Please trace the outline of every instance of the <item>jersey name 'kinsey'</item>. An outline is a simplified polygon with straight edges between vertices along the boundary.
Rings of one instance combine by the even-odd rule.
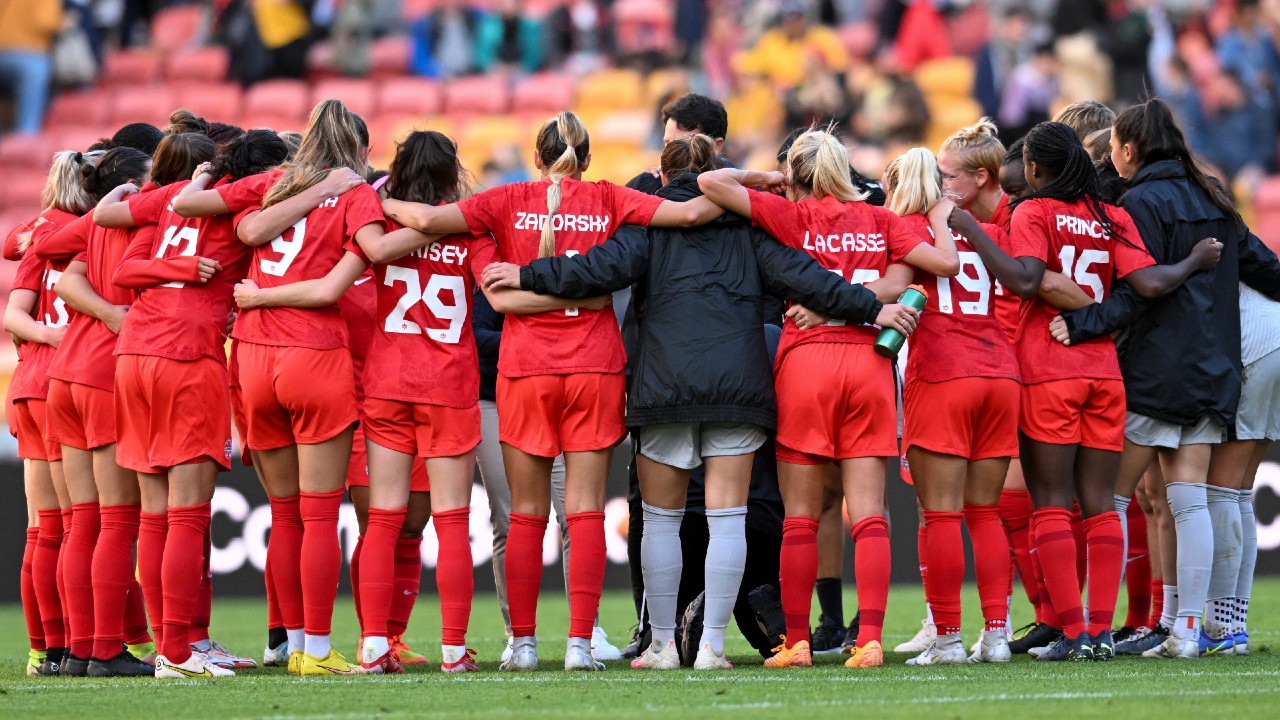
[[[425,247],[417,249],[411,253],[410,257],[427,259],[434,262],[463,265],[468,254],[467,246],[457,243],[443,243],[436,241]]]
[[[590,215],[556,214],[552,222],[552,228],[557,231],[607,232],[610,227],[610,215]],[[514,230],[541,230],[546,224],[549,215],[525,212],[517,212],[514,226]]]
[[[1056,228],[1077,235],[1084,235],[1098,239],[1110,239],[1110,234],[1106,227],[1098,221],[1059,213],[1056,217]]]
[[[883,252],[885,248],[885,236],[881,233],[836,233],[828,235],[817,234],[806,230],[802,248],[809,251],[824,252]]]

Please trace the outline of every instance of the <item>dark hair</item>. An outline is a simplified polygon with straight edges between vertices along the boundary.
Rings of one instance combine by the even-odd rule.
[[[1181,163],[1189,179],[1201,188],[1212,204],[1241,226],[1243,221],[1230,198],[1222,187],[1208,177],[1189,148],[1184,135],[1167,104],[1158,98],[1150,98],[1126,109],[1118,116],[1113,127],[1113,135],[1120,144],[1133,144],[1139,167],[1166,160],[1174,160]]]
[[[720,164],[716,155],[714,138],[701,133],[696,133],[675,139],[666,144],[661,155],[660,166],[668,182],[685,173],[701,173],[719,168]]]
[[[385,187],[389,198],[433,205],[454,202],[468,194],[470,175],[458,160],[456,143],[438,131],[414,131],[398,145],[396,154],[388,170],[388,177]]]
[[[186,179],[190,179],[197,166],[212,159],[215,147],[212,141],[204,134],[191,132],[170,134],[163,139],[153,156],[152,178],[156,185],[163,186]]]
[[[288,153],[288,146],[275,132],[265,129],[253,129],[219,147],[213,158],[210,174],[216,178],[228,176],[236,180],[263,172],[284,162]]]
[[[84,190],[94,198],[94,203],[113,189],[132,180],[138,180],[147,174],[150,157],[142,151],[129,147],[119,147],[106,151],[96,165],[86,165],[82,167]]]
[[[169,124],[164,130],[165,134],[196,133],[207,135],[209,128],[209,122],[186,109],[179,109],[172,112],[169,118]]]
[[[217,145],[221,145],[242,136],[245,132],[243,129],[237,126],[219,122],[210,122],[206,135]]]
[[[728,122],[726,109],[721,102],[700,94],[687,94],[668,103],[661,109],[661,119],[664,125],[669,120],[674,120],[680,129],[700,133],[715,139],[723,140],[727,134]]]
[[[100,138],[88,147],[84,152],[92,152],[109,150],[115,147],[115,145],[110,138]]]
[[[131,123],[120,128],[111,138],[112,147],[118,148],[125,147],[136,149],[150,156],[154,153],[164,135],[160,130],[151,124],[139,122]]]
[[[1028,163],[1033,162],[1053,176],[1053,180],[1014,203],[1019,203],[1038,198],[1054,199],[1066,202],[1084,201],[1094,219],[1102,225],[1111,238],[1132,246],[1133,242],[1123,236],[1108,214],[1094,165],[1076,132],[1068,125],[1058,122],[1040,122],[1025,137],[1025,156]]]
[[[1002,164],[1007,165],[1016,163],[1020,165],[1024,164],[1024,160],[1023,156],[1025,144],[1025,137],[1018,139],[1011,144],[1007,150]]]

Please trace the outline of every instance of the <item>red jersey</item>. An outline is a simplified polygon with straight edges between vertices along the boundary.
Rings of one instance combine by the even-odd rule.
[[[25,240],[30,237],[35,226],[42,216],[38,215],[34,218],[21,222],[10,230],[3,243],[3,259],[15,262],[21,261],[23,257],[20,247]]]
[[[136,235],[115,273],[116,280],[151,283],[141,290],[122,327],[115,351],[116,355],[145,355],[187,361],[208,357],[225,362],[224,348],[227,320],[232,309],[234,287],[247,273],[251,250],[236,238],[230,215],[201,218],[184,218],[172,212],[172,199],[190,181],[182,181],[155,192],[132,196],[129,201],[131,215],[136,224],[156,224],[155,233]],[[199,282],[196,268],[199,257],[215,259],[223,268],[205,283]]]
[[[928,297],[921,321],[911,339],[905,376],[907,381],[941,382],[964,377],[993,377],[1018,379],[1018,367],[1014,349],[1000,327],[993,312],[994,280],[977,253],[966,239],[953,233],[960,264],[960,273],[953,278],[939,277],[921,270],[916,271],[914,282],[927,290]],[[902,219],[928,242],[933,243],[934,235],[925,215],[911,215]],[[995,226],[983,225],[988,234],[1001,232]]]
[[[362,407],[365,395],[362,383],[363,374],[370,347],[373,340],[377,308],[377,294],[375,290],[373,269],[367,268],[364,272],[340,298],[338,304],[339,309],[348,331],[348,346],[352,358],[357,402]]]
[[[54,221],[54,226],[47,229],[42,226],[36,227],[33,231],[32,249],[40,256],[49,260],[69,260],[86,249],[89,237],[95,227],[91,212],[83,216],[77,217],[64,213],[67,217],[64,222]]]
[[[512,315],[506,319],[498,364],[499,372],[508,377],[585,372],[613,373],[622,371],[626,360],[614,309],[593,310],[572,308],[529,315]],[[562,182],[562,203],[551,222],[556,232],[556,252],[561,255],[576,255],[604,242],[623,224],[648,225],[663,199],[602,181],[588,182],[565,178]],[[500,259],[522,266],[537,258],[542,226],[548,221],[546,196],[549,180],[515,183],[493,188],[461,201],[458,205],[473,235],[494,235]]]
[[[82,384],[113,392],[115,364],[114,350],[118,337],[104,323],[87,315],[76,314],[71,320],[67,332],[58,348],[49,370],[49,376],[66,382]],[[113,275],[132,239],[138,235],[146,236],[155,232],[155,226],[145,226],[131,229],[105,228],[93,225],[88,237],[86,251],[76,258],[86,261],[86,274],[89,284],[101,298],[114,305],[131,305],[135,299],[135,294],[114,284]],[[138,194],[149,194],[158,188],[149,182]],[[145,238],[139,242],[150,242]],[[77,224],[73,222],[67,229]]]
[[[1012,220],[1012,210],[1010,207],[1010,199],[1007,194],[1003,194],[991,216],[989,224],[994,225],[1000,228],[1005,232],[1009,232]]]
[[[262,288],[271,288],[323,277],[331,271],[348,251],[364,257],[353,240],[357,231],[369,224],[385,224],[378,195],[369,185],[361,185],[337,197],[329,198],[272,241],[254,249],[248,277]],[[348,330],[337,305],[318,308],[269,307],[242,311],[238,317],[233,333],[236,339],[263,345],[312,348],[321,350],[347,347]]]
[[[25,341],[18,348],[19,361],[10,380],[8,396],[11,401],[30,399],[43,399],[47,396],[48,386],[47,366],[55,348],[42,343]],[[44,325],[43,317],[40,313],[40,300],[48,264],[33,253],[26,253],[20,261],[11,290],[25,289],[37,293],[37,304],[34,308],[34,321]]]
[[[806,252],[822,266],[853,284],[863,284],[880,279],[891,263],[899,262],[914,248],[928,240],[890,211],[861,202],[843,203],[830,196],[821,200],[811,198],[797,202],[769,193],[749,190],[752,224],[765,230],[783,244]],[[846,321],[835,319],[823,326],[802,331],[792,323],[786,323],[779,343],[778,358],[779,362],[790,349],[800,344],[817,342],[872,344],[880,329],[874,325],[846,325]]]
[[[1022,202],[1015,212],[1012,225],[1013,257],[1032,257],[1045,261],[1047,271],[1060,272],[1078,284],[1099,303],[1109,290],[1112,279],[1155,264],[1143,245],[1139,234],[1129,215],[1121,207],[1105,206],[1113,225],[1112,232],[1100,223],[1082,200],[1071,202],[1042,198]],[[1077,345],[1065,346],[1053,339],[1048,326],[1059,311],[1037,297],[1024,302],[1017,344],[1017,354],[1024,385],[1071,378],[1122,379],[1115,347],[1110,337],[1104,336]],[[1124,241],[1113,238],[1113,232],[1122,235]]]
[[[273,169],[265,172],[243,178],[237,181],[231,182],[229,176],[221,180],[212,189],[216,190],[231,213],[238,213],[246,209],[261,205],[262,199],[284,173],[283,169]]]
[[[365,392],[369,397],[466,409],[474,406],[479,393],[479,360],[472,330],[472,296],[483,269],[496,260],[496,249],[491,238],[452,234],[391,263],[375,265],[378,321],[363,382]]]

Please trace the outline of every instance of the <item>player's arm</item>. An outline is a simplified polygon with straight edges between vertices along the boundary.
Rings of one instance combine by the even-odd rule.
[[[172,199],[172,208],[175,214],[185,218],[214,216],[229,213],[231,209],[217,190],[207,189],[216,179],[206,171],[207,166],[202,166],[203,170],[198,168],[194,178]]]
[[[387,198],[381,202],[385,215],[401,225],[429,234],[465,233],[469,231],[464,215],[456,204],[437,206]]]
[[[952,278],[960,272],[960,264],[954,237],[948,225],[948,218],[954,209],[954,203],[944,199],[935,204],[928,212],[927,216],[934,239],[933,243],[922,242],[914,247],[903,257],[903,261],[912,266],[939,277]]]
[[[378,225],[378,232],[371,232],[357,236],[357,242],[371,263],[376,264],[388,263],[408,255],[435,242],[445,236],[437,234],[428,235],[407,226],[391,232],[386,232]]]
[[[93,212],[93,222],[101,227],[114,228],[124,228],[136,226],[127,200],[129,196],[138,192],[138,187],[130,183],[125,183],[115,188],[100,200]]]
[[[571,300],[548,295],[543,295],[528,291],[499,287],[491,289],[482,289],[483,294],[497,313],[520,315],[564,310],[574,308],[584,308],[592,310],[601,310],[611,305],[611,296],[607,295],[591,298]]]
[[[57,260],[71,258],[86,250],[88,235],[92,225],[92,218],[83,216],[58,228],[42,231],[40,226],[33,230],[31,250],[39,257],[46,260]]]
[[[1001,249],[978,225],[976,220],[966,211],[956,208],[948,216],[949,226],[968,240],[978,254],[987,268],[1001,283],[1006,289],[1025,301],[1038,294],[1045,271],[1045,261],[1039,258],[1027,256],[1014,258]]]
[[[581,254],[537,259],[522,269],[503,263],[495,263],[488,266],[482,276],[482,283],[488,287],[501,281],[502,286],[573,299],[589,298],[614,292],[631,285],[645,274],[648,266],[649,244],[647,233],[640,226],[622,226],[613,237]]]
[[[66,326],[50,327],[36,321],[32,314],[38,301],[38,292],[25,288],[18,288],[11,292],[3,317],[3,328],[17,340],[44,344],[57,347],[65,333]]]
[[[78,260],[70,263],[55,285],[55,292],[68,306],[84,314],[103,322],[113,333],[118,334],[128,309],[128,305],[114,305],[103,298],[97,293],[89,282],[86,274],[87,266],[84,261]]]
[[[1075,310],[1094,304],[1095,300],[1076,283],[1061,273],[1046,270],[1043,276],[1037,297],[1049,305],[1057,309],[1066,311]]]
[[[259,288],[254,281],[246,278],[235,287],[234,295],[237,305],[244,310],[271,307],[290,307],[301,308],[324,307],[335,304],[341,296],[368,267],[363,259],[351,252],[346,252],[337,264],[324,277],[292,283],[272,288]]]
[[[751,201],[746,189],[751,188],[767,191],[781,190],[784,183],[783,175],[778,172],[760,172],[743,170],[732,168],[726,168],[699,174],[698,184],[706,199],[727,210],[745,217],[751,217]]]
[[[1192,274],[1215,267],[1220,259],[1223,246],[1216,238],[1204,238],[1196,244],[1186,258],[1171,265],[1154,265],[1128,273],[1125,278],[1138,294],[1145,299],[1155,299],[1171,293],[1183,284]]]
[[[326,200],[337,197],[354,188],[365,183],[365,179],[347,167],[332,169],[325,179],[310,188],[268,207],[248,214],[240,220],[236,228],[237,237],[247,245],[254,247],[262,245],[274,240]]]

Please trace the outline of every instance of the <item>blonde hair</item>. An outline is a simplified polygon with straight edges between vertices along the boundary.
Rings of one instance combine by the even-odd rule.
[[[94,205],[94,199],[90,193],[85,190],[83,183],[86,168],[94,168],[105,152],[97,151],[84,153],[73,151],[62,151],[54,154],[51,166],[41,196],[41,205],[44,210],[56,209],[79,216],[89,211]]]
[[[539,258],[555,256],[555,238],[553,220],[559,209],[562,199],[561,181],[566,177],[577,173],[589,154],[589,135],[578,117],[573,112],[563,111],[544,123],[538,134],[537,151],[550,181],[547,191],[547,202],[548,210],[546,222],[542,226],[539,247]]]
[[[1110,107],[1098,101],[1088,100],[1071,104],[1061,110],[1054,121],[1063,123],[1072,128],[1083,142],[1087,137],[1100,130],[1110,128],[1115,122],[1116,114]]]
[[[936,158],[930,150],[916,146],[893,160],[885,170],[885,192],[889,195],[886,207],[897,215],[902,216],[924,214],[941,199],[941,188],[940,173]]]
[[[986,169],[993,180],[998,179],[1000,169],[1004,162],[1006,150],[997,135],[999,129],[989,117],[983,117],[979,121],[956,132],[945,140],[940,149],[957,153],[957,162],[963,171],[971,174],[980,169]]]
[[[345,166],[364,177],[367,171],[366,164],[361,156],[369,141],[367,126],[361,118],[347,109],[339,100],[324,100],[313,108],[300,146],[294,158],[286,165],[284,174],[265,196],[262,207],[269,207],[306,190],[321,182],[331,170]]]
[[[843,202],[865,201],[867,194],[858,191],[852,183],[847,149],[830,131],[811,129],[798,137],[792,145],[786,158],[790,172],[790,182],[804,189],[819,200],[829,196]]]
[[[697,133],[675,139],[666,144],[661,155],[660,166],[662,174],[669,181],[685,173],[700,173],[719,168],[715,141],[708,135]]]

